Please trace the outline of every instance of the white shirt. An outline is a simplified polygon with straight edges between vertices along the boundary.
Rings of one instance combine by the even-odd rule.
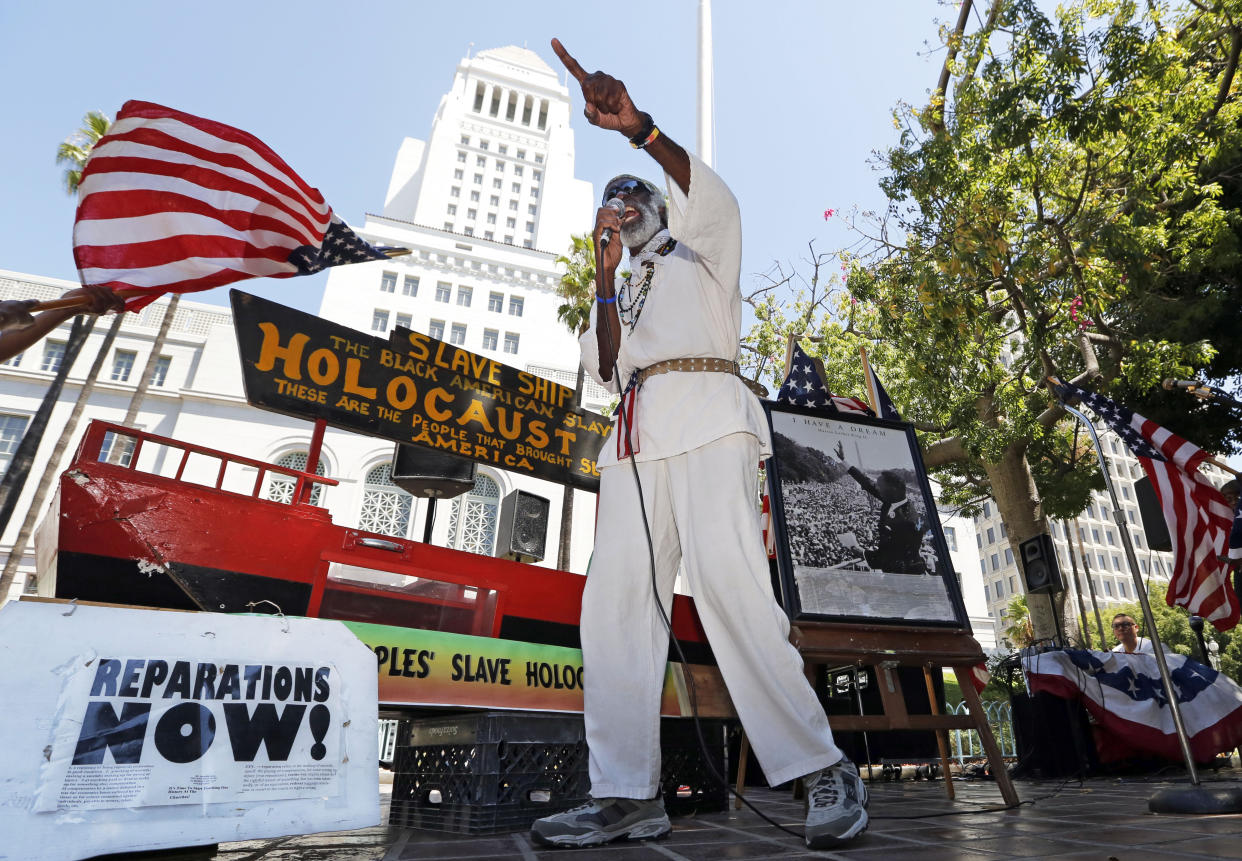
[[[706,357],[734,360],[738,357],[741,320],[741,224],[738,204],[729,189],[711,169],[691,154],[691,179],[689,196],[667,175],[669,230],[678,246],[665,257],[653,257],[656,269],[640,316],[632,331],[623,323],[618,361],[620,377],[604,382],[600,374],[595,321],[602,304],[596,302],[591,313],[591,327],[579,338],[584,368],[609,391],[619,393],[634,371],[668,359]],[[721,372],[673,372],[649,377],[638,392],[635,425],[638,462],[678,455],[735,432],[751,433],[759,439],[761,459],[772,454],[767,420],[759,401],[738,376]],[[617,464],[616,422],[599,455],[597,465],[601,468]],[[636,287],[644,275],[643,266],[635,266],[632,281]]]
[[[1152,642],[1149,638],[1140,637],[1134,651],[1129,654],[1154,654],[1154,648]],[[1120,643],[1111,650],[1117,652],[1126,653],[1125,645]]]

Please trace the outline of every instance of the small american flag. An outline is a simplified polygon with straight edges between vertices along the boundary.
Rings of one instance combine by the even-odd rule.
[[[831,412],[875,415],[866,403],[857,398],[834,395],[826,386],[821,362],[806,355],[799,345],[795,343],[788,373],[777,395],[777,402],[792,405],[827,409]]]
[[[288,277],[312,273],[329,266],[387,258],[386,254],[357,237],[332,211],[317,189],[310,187],[262,141],[236,128],[147,102],[128,101],[107,134],[94,147],[84,167],[73,235],[75,259],[82,283],[141,293],[127,300],[127,309],[136,311],[165,293],[200,291],[254,277]]]
[[[864,371],[867,377],[867,383],[872,392],[872,398],[880,418],[895,421],[901,421],[901,416],[880,380],[871,367],[870,363],[864,360]]]
[[[1071,384],[1062,382],[1052,387],[1062,402],[1076,397],[1092,409],[1122,440],[1137,458],[1154,487],[1169,529],[1174,557],[1173,572],[1167,593],[1167,604],[1181,606],[1211,622],[1219,631],[1229,630],[1238,624],[1240,604],[1228,579],[1228,565],[1218,559],[1225,549],[1232,524],[1232,512],[1219,491],[1198,470],[1198,465],[1208,458],[1208,454],[1170,431],[1099,394],[1088,392]]]

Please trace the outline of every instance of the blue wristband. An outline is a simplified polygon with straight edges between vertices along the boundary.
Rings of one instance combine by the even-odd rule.
[[[604,304],[611,304],[616,302],[616,296],[611,297],[607,298],[596,296],[597,302]]]

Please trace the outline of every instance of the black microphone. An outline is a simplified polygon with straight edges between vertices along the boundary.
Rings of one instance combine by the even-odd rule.
[[[1170,378],[1163,379],[1162,387],[1169,392],[1175,389],[1182,389],[1187,391],[1191,394],[1202,399],[1208,399],[1214,396],[1214,392],[1210,386],[1203,382],[1191,380],[1181,380]]]
[[[625,204],[619,198],[615,197],[605,202],[604,207],[614,210],[619,217],[624,215],[625,209]],[[600,242],[601,248],[607,247],[611,240],[613,232],[611,228],[605,228],[602,233]]]

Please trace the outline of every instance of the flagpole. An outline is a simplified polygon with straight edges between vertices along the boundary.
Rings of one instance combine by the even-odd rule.
[[[1173,685],[1145,587],[1141,576],[1126,520],[1111,477],[1108,461],[1093,423],[1077,409],[1062,403],[1064,409],[1079,420],[1087,429],[1092,439],[1109,494],[1112,501],[1113,514],[1120,533],[1135,587],[1146,622],[1148,634],[1153,646],[1154,654],[1174,724],[1179,744],[1191,782],[1195,787],[1199,787],[1200,782],[1189,744],[1178,700],[1178,695]]]

